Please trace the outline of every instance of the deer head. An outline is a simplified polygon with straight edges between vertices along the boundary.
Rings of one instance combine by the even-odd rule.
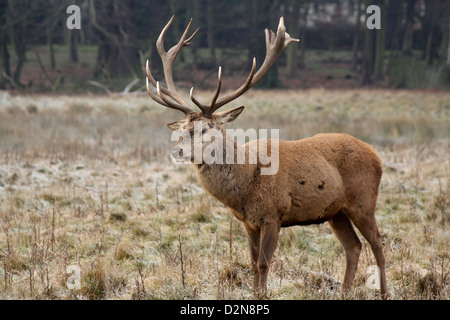
[[[191,36],[187,37],[192,23],[191,19],[178,43],[166,52],[164,48],[164,38],[175,16],[173,16],[163,29],[156,43],[157,50],[162,59],[166,88],[161,85],[159,81],[155,80],[150,71],[150,64],[148,60],[146,65],[147,79],[147,90],[151,98],[158,103],[172,109],[181,111],[186,117],[182,120],[173,122],[168,124],[169,129],[181,131],[179,142],[173,148],[171,154],[176,161],[193,161],[193,155],[192,151],[196,141],[202,144],[202,150],[206,145],[205,141],[210,141],[210,139],[200,139],[200,135],[207,135],[213,131],[223,132],[223,124],[235,120],[243,110],[244,106],[217,113],[218,109],[242,95],[260,81],[270,69],[289,43],[300,41],[290,37],[286,30],[282,16],[280,19],[277,34],[265,28],[266,48],[266,58],[256,73],[256,58],[254,58],[250,73],[243,85],[236,90],[223,97],[219,98],[222,78],[222,67],[219,67],[217,87],[209,105],[198,101],[194,95],[194,87],[190,91],[190,99],[201,111],[195,111],[190,108],[189,104],[176,90],[173,79],[173,63],[183,46],[189,46],[199,29],[195,30]],[[151,90],[150,83],[156,88],[156,93]]]

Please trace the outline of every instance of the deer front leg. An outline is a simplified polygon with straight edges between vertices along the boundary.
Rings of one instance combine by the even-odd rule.
[[[260,236],[259,232],[255,232],[255,231],[246,226],[245,227],[249,244],[250,253],[252,266],[253,278],[253,288],[255,291],[258,289],[259,283],[258,259],[259,255],[260,247]]]
[[[261,239],[259,255],[257,264],[259,276],[258,292],[260,297],[264,297],[267,291],[267,277],[270,265],[271,259],[275,250],[277,246],[278,239],[280,227],[275,224],[266,224],[261,227],[260,234]]]

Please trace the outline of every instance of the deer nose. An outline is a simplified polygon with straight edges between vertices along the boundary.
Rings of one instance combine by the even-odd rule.
[[[178,159],[182,157],[182,149],[180,148],[174,148],[176,149],[172,149],[171,154],[173,158]]]

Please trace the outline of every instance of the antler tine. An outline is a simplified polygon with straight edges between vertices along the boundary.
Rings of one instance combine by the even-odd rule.
[[[146,69],[147,79],[149,79],[152,83],[155,87],[156,85],[156,81],[151,73],[150,68],[150,63],[148,59],[146,62]]]
[[[193,102],[200,108],[205,115],[212,115],[213,112],[210,111],[215,107],[216,101],[220,93],[221,87],[222,71],[222,67],[219,67],[218,74],[218,82],[215,93],[211,102],[209,106],[207,106],[201,103],[195,98],[193,94],[194,88],[192,87],[190,91],[190,97]]]
[[[181,49],[182,46],[186,46],[190,45],[192,40],[195,36],[199,30],[198,27],[194,32],[189,38],[185,40],[186,37],[190,29],[193,19],[191,18],[183,34],[178,43],[174,46],[167,52],[165,51],[164,46],[164,42],[165,36],[174,19],[173,15],[161,32],[157,40],[156,46],[158,51],[161,57],[164,56],[170,56],[171,60],[174,60]]]
[[[233,100],[237,98],[247,91],[250,87],[251,82],[254,77],[256,69],[256,58],[253,58],[253,62],[251,71],[247,79],[243,85],[238,89],[232,93],[220,99],[220,100],[213,104],[211,106],[208,110],[208,115],[211,115],[218,109],[222,106]],[[218,95],[218,91],[216,91],[217,96]],[[219,90],[220,90],[219,84],[218,86]]]
[[[222,86],[222,67],[219,67],[219,70],[217,74],[217,86],[216,91],[212,100],[209,106],[207,106],[197,100],[194,96],[194,87],[191,88],[190,96],[192,101],[193,102],[202,110],[203,114],[208,115],[212,115],[215,109],[214,108],[215,105],[220,93],[220,89]]]
[[[279,56],[287,46],[290,42],[299,42],[299,39],[295,39],[290,37],[290,35],[286,32],[286,28],[284,24],[284,18],[281,16],[278,27],[276,36],[271,30],[265,29],[266,51],[266,56],[264,61],[257,73],[255,75],[250,86],[251,88],[262,79],[267,73],[273,65]]]
[[[208,108],[206,105],[204,105],[197,100],[193,95],[194,87],[192,87],[190,91],[190,98],[201,110],[204,115],[207,112]]]
[[[172,102],[163,95],[161,91],[161,87],[158,80],[156,86],[157,92],[160,99],[164,102],[163,104],[168,107],[173,109],[181,111],[186,115],[193,112],[189,107],[182,106]]]
[[[193,38],[195,37],[199,30],[199,28],[197,28],[189,38],[184,41],[184,46],[188,46],[190,45]]]
[[[219,66],[218,75],[218,82],[215,94],[211,102],[210,107],[211,108],[213,108],[215,104],[220,93],[221,87],[222,72],[222,68],[223,67]]]
[[[194,111],[189,108],[172,102],[164,97],[162,92],[161,92],[163,88],[160,86],[158,81],[156,82],[156,86],[158,95],[155,95],[151,89],[149,79],[149,77],[146,77],[146,83],[147,91],[152,99],[156,102],[160,104],[173,109],[178,110],[182,112],[186,115],[193,112]]]
[[[167,32],[174,19],[174,14],[169,21],[165,26],[161,32],[157,40],[156,45],[157,50],[161,57],[166,56],[167,54],[164,48],[164,39]]]
[[[147,91],[152,99],[158,103],[166,106],[166,103],[164,102],[156,96],[153,92],[150,87],[149,79],[150,78],[146,77],[146,83]]]

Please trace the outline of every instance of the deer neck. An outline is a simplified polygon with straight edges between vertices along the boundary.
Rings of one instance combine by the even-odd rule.
[[[241,211],[245,204],[243,203],[252,189],[252,184],[257,168],[257,164],[248,164],[248,150],[234,140],[234,138],[229,138],[224,132],[223,157],[224,157],[222,162],[209,164],[203,163],[196,166],[197,174],[201,183],[206,190],[217,199],[234,210]],[[234,159],[233,163],[227,163],[226,156],[229,151],[233,149],[233,155]],[[242,164],[238,164],[237,160],[239,156],[245,155],[246,163]]]

